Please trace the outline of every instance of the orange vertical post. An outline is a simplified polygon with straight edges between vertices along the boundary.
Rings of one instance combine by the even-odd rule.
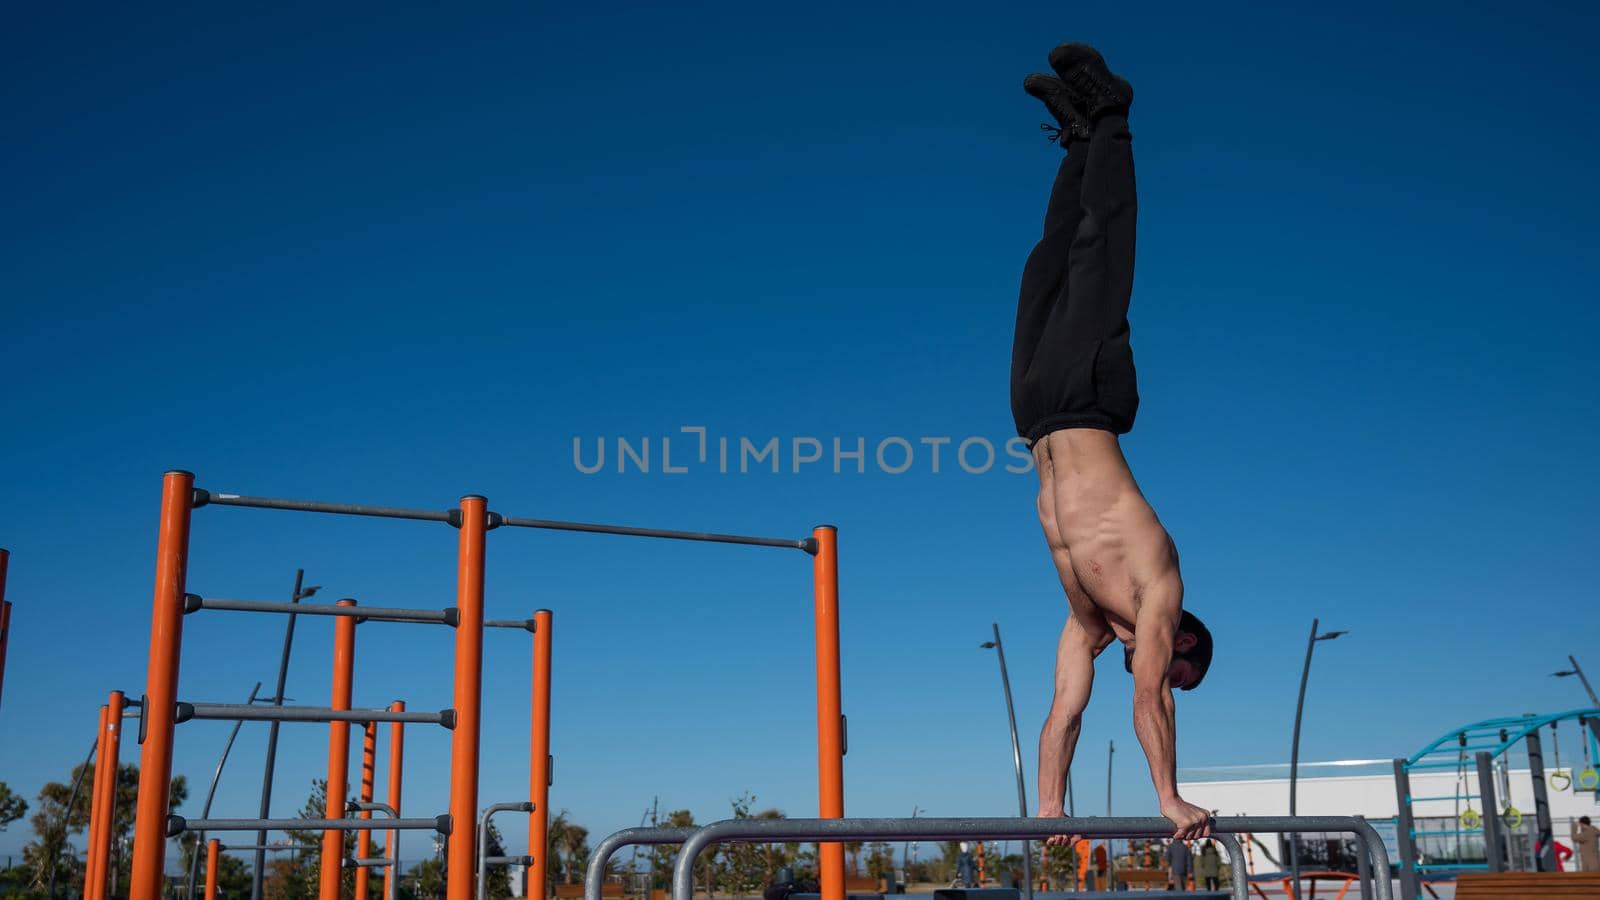
[[[205,900],[217,900],[219,859],[220,853],[220,843],[218,839],[208,839],[207,850],[207,857],[205,883]]]
[[[87,846],[83,892],[86,900],[91,900],[94,896],[98,858],[97,852],[102,818],[104,812],[102,782],[107,772],[104,762],[106,755],[108,706],[102,705],[99,710],[94,756],[94,768],[89,797],[89,819],[87,829]]]
[[[99,825],[97,830],[92,827],[88,852],[90,865],[87,871],[93,875],[93,881],[86,880],[85,900],[105,900],[114,823],[117,774],[120,763],[120,749],[121,727],[124,715],[125,697],[121,691],[111,691],[108,697],[102,729],[103,740],[98,751],[96,777],[97,792],[92,809],[99,810]],[[104,781],[99,777],[104,770]]]
[[[131,863],[130,900],[161,900],[162,890],[177,688],[194,475],[177,470],[164,473],[145,698],[142,712],[145,738],[140,755],[140,775]]]
[[[376,745],[376,722],[364,722],[360,799],[366,803],[372,803],[374,796]],[[355,900],[368,900],[370,868],[362,866],[355,871]],[[371,829],[363,829],[358,833],[356,857],[360,859],[368,859],[371,854]],[[358,817],[371,820],[373,814],[370,810],[361,810]]]
[[[401,796],[403,756],[404,722],[393,722],[390,726],[388,789],[385,802],[392,807],[396,817],[402,815]],[[386,835],[385,855],[391,863],[384,868],[383,883],[384,900],[399,894],[392,890],[391,880],[398,878],[398,859],[397,830],[389,829]],[[402,712],[406,709],[405,701],[395,700],[390,707],[391,711]],[[396,882],[392,887],[399,887]]]
[[[349,756],[349,721],[330,722],[325,817],[331,819],[344,817],[345,812]],[[351,708],[356,619],[352,616],[338,616],[335,620],[335,640],[330,707],[335,710],[347,710]],[[343,865],[343,832],[336,828],[323,831],[320,865],[319,900],[340,900]],[[357,601],[341,598],[339,606],[355,606]]]
[[[473,900],[476,865],[476,830],[480,740],[482,653],[484,618],[484,573],[486,553],[487,501],[483,496],[467,495],[460,500],[457,596],[458,623],[456,629],[454,687],[455,726],[452,732],[450,794],[451,831],[448,842],[446,900]]]
[[[526,900],[544,900],[547,880],[548,832],[548,800],[550,781],[550,709],[552,633],[553,614],[549,609],[535,611],[532,660],[530,762],[530,782],[529,799],[535,806],[529,817],[527,854],[533,858],[533,864],[525,870],[527,879],[524,890]]]
[[[12,604],[5,600],[7,571],[9,556],[9,551],[0,547],[0,699],[3,699],[3,690],[5,666]]]
[[[830,525],[814,527],[814,588],[819,786],[819,815],[823,818],[841,818],[844,814],[843,781],[843,761],[845,741],[841,694],[838,593],[837,529]],[[821,900],[845,900],[843,845],[838,843],[819,844]]]

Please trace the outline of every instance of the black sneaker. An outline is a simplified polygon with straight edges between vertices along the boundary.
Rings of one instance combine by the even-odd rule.
[[[1069,43],[1056,47],[1049,56],[1049,62],[1073,97],[1074,104],[1083,110],[1091,122],[1107,114],[1127,114],[1133,100],[1133,90],[1129,82],[1111,72],[1101,54],[1087,44]]]
[[[1059,142],[1063,147],[1074,140],[1087,140],[1091,135],[1090,121],[1084,111],[1073,103],[1073,95],[1060,78],[1046,74],[1030,74],[1025,79],[1023,85],[1025,92],[1041,101],[1058,123],[1058,129],[1045,124],[1040,127],[1051,133],[1050,140]]]

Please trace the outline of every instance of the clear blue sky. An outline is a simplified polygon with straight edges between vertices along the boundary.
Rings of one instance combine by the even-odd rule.
[[[6,213],[0,218],[1,544],[10,548],[14,625],[0,726],[0,776],[28,797],[82,756],[107,689],[142,689],[160,472],[184,466],[212,490],[442,508],[479,491],[502,513],[801,536],[819,521],[841,526],[848,810],[861,814],[1014,812],[1004,714],[987,629],[1005,629],[1028,765],[1048,699],[1053,640],[1066,612],[1033,518],[1033,476],[917,465],[901,476],[808,466],[800,472],[579,473],[572,439],[664,437],[684,426],[764,439],[1010,436],[1006,375],[1016,286],[1058,157],[1019,83],[1060,39],[1092,40],[1133,83],[1142,214],[1133,327],[1145,402],[1127,453],[1182,552],[1190,604],[1217,632],[1218,660],[1205,688],[1180,699],[1181,764],[1197,766],[1284,760],[1303,641],[1313,615],[1351,635],[1319,650],[1304,739],[1308,758],[1393,757],[1475,717],[1578,706],[1577,686],[1545,676],[1600,634],[1591,576],[1600,438],[1596,428],[1594,9],[1539,3],[1272,9],[1253,4],[1091,5],[694,5],[350,6],[10,9],[0,35]],[[490,615],[556,610],[555,807],[602,833],[635,823],[652,799],[715,819],[742,790],[796,815],[815,811],[809,560],[797,552],[497,531],[488,555]],[[454,534],[442,526],[211,508],[197,511],[189,588],[215,596],[282,598],[298,565],[333,598],[438,607],[452,596]],[[218,612],[187,621],[182,697],[235,702],[276,669],[280,621]],[[379,623],[361,628],[356,702],[448,706],[448,634]],[[515,799],[526,791],[527,639],[491,634],[482,798]],[[1118,742],[1118,813],[1155,809],[1129,723],[1129,683],[1110,654],[1083,737],[1078,796],[1102,798],[1106,740]],[[407,809],[444,810],[446,738],[412,730]],[[277,811],[292,811],[323,764],[325,731],[287,728]],[[288,692],[300,702],[326,701],[331,624],[303,623]],[[253,812],[264,725],[243,735],[215,811]],[[174,766],[203,789],[227,726],[184,725]],[[21,824],[0,838],[9,853],[28,837]]]

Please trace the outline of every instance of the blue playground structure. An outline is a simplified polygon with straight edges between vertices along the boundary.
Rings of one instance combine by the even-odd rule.
[[[1509,855],[1505,831],[1520,828],[1524,814],[1510,804],[1508,751],[1520,743],[1526,747],[1533,790],[1535,827],[1534,862],[1539,871],[1554,871],[1556,867],[1541,730],[1548,726],[1554,731],[1560,721],[1575,720],[1581,730],[1584,766],[1574,773],[1552,772],[1549,779],[1567,779],[1557,788],[1596,792],[1600,783],[1600,708],[1585,708],[1550,714],[1489,719],[1456,728],[1438,737],[1409,758],[1393,760],[1399,814],[1397,832],[1402,900],[1417,900],[1421,879],[1466,870],[1507,871]],[[1421,863],[1416,839],[1421,836],[1478,836],[1485,842],[1485,863]],[[1418,832],[1412,804],[1440,800],[1468,801],[1465,811],[1459,813],[1456,830]],[[1414,797],[1410,784],[1411,772],[1453,770],[1460,773],[1454,795]],[[1469,792],[1468,768],[1476,771],[1476,793]],[[1481,813],[1471,807],[1472,800],[1480,801]]]

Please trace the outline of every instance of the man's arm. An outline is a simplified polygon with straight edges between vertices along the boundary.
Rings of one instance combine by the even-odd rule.
[[[1082,716],[1091,695],[1094,672],[1094,660],[1109,640],[1090,634],[1075,611],[1068,619],[1059,638],[1054,677],[1054,696],[1040,737],[1038,774],[1039,792],[1038,815],[1042,817],[1062,816],[1066,787],[1066,778],[1081,729]]]
[[[1176,825],[1175,838],[1181,840],[1208,836],[1210,832],[1209,813],[1184,801],[1179,795],[1176,783],[1176,731],[1174,702],[1168,679],[1174,636],[1181,612],[1182,594],[1181,582],[1174,571],[1169,584],[1158,582],[1147,587],[1135,622],[1135,648],[1132,663],[1134,682],[1133,724],[1147,759],[1162,813]]]

